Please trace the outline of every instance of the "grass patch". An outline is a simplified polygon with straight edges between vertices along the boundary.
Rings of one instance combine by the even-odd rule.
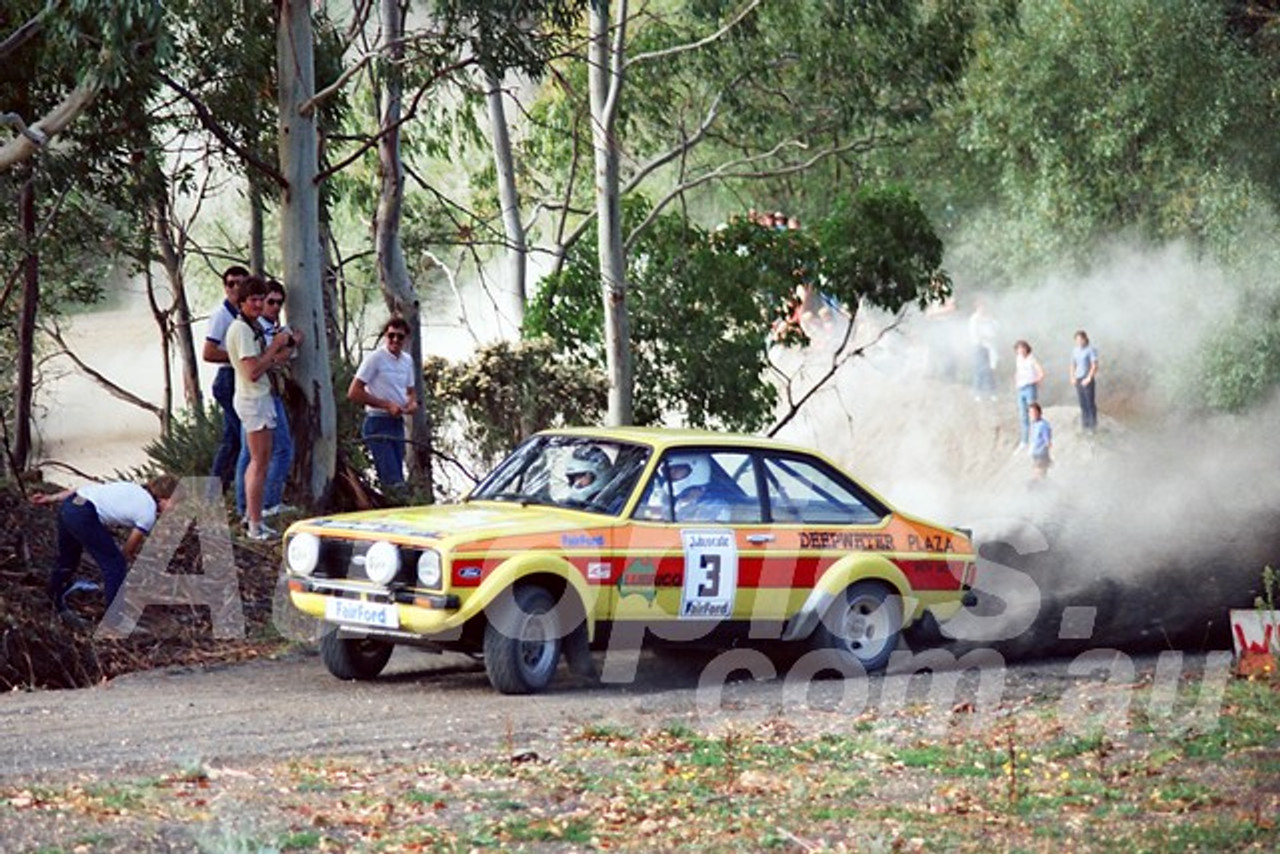
[[[649,729],[591,725],[554,744],[538,745],[537,760],[514,763],[504,754],[454,755],[414,763],[397,758],[284,762],[232,774],[191,774],[102,784],[0,788],[3,826],[39,819],[75,831],[74,840],[109,823],[111,845],[122,838],[116,831],[135,821],[144,833],[158,825],[215,823],[240,814],[274,850],[571,850],[828,851],[855,846],[858,851],[942,850],[964,852],[1067,850],[1089,852],[1274,849],[1280,794],[1260,785],[1280,769],[1280,692],[1263,684],[1228,682],[1216,728],[1197,734],[1159,729],[1068,734],[1056,701],[1022,701],[986,732],[957,726],[928,738],[910,715],[867,731],[860,720],[823,718],[828,730],[816,733],[792,717],[707,729],[672,723]],[[1145,703],[1144,689],[1134,689],[1133,704]]]

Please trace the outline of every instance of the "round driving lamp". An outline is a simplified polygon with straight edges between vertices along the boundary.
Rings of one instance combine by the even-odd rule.
[[[440,588],[442,577],[442,562],[439,553],[430,549],[426,549],[420,555],[417,566],[417,579],[420,587],[435,589]]]
[[[318,565],[319,561],[321,546],[320,538],[310,533],[299,533],[291,538],[287,547],[286,560],[289,571],[299,576],[310,576]]]
[[[398,546],[386,541],[376,541],[369,549],[365,557],[365,571],[368,578],[377,584],[384,586],[388,585],[394,580],[400,569],[400,554]]]

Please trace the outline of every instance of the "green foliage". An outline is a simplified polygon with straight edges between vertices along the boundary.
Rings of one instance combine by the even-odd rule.
[[[1135,2],[1028,0],[1019,4],[1016,19],[994,18],[980,33],[953,120],[935,127],[950,155],[939,161],[954,194],[946,201],[962,210],[997,268],[1014,269],[1052,257],[1086,259],[1095,238],[1123,230],[1154,241],[1187,236],[1224,250],[1249,214],[1252,200],[1275,196],[1266,176],[1274,176],[1277,160],[1273,139],[1277,114],[1263,65],[1228,37],[1221,4],[1195,0],[1139,0]]]
[[[923,303],[948,294],[950,284],[940,267],[942,247],[918,204],[904,189],[866,187],[834,204],[834,213],[811,230],[770,230],[738,217],[710,233],[675,215],[658,216],[642,235],[629,256],[629,312],[635,373],[635,415],[638,423],[656,423],[673,413],[690,426],[758,430],[772,418],[779,389],[765,380],[771,329],[790,314],[797,285],[821,282],[821,290],[851,316],[863,302],[895,312],[909,302]],[[526,311],[526,331],[550,337],[563,351],[598,365],[603,365],[603,302],[591,239],[571,249],[564,270],[546,278]],[[641,220],[647,212],[642,203],[630,199],[623,207],[627,220]],[[806,344],[803,333],[792,329],[781,344]]]
[[[221,411],[216,405],[211,405],[202,413],[195,410],[185,410],[174,415],[170,422],[169,430],[143,447],[149,461],[128,475],[129,479],[140,481],[165,473],[181,476],[206,476],[212,469],[212,463],[222,436],[223,422]]]
[[[552,342],[544,337],[520,342],[498,342],[482,348],[466,363],[450,367],[441,360],[428,361],[424,377],[438,426],[446,408],[457,404],[466,419],[464,430],[472,450],[486,462],[494,462],[535,431],[557,426],[596,423],[606,403],[604,374],[558,354]]]
[[[942,271],[943,245],[920,205],[909,191],[900,186],[880,187],[863,186],[853,196],[839,199],[831,216],[817,225],[818,239],[823,251],[821,267],[823,286],[847,304],[856,306],[859,298],[893,313],[913,302],[924,308],[928,301],[949,295],[950,281]]]
[[[1280,383],[1280,295],[1253,304],[1249,311],[1234,318],[1208,339],[1203,348],[1199,381],[1202,397],[1211,408],[1232,412],[1240,412],[1265,402]]]

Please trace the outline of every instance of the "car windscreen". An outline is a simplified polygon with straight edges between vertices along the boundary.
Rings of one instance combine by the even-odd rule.
[[[613,515],[621,512],[649,458],[650,449],[641,445],[577,436],[542,435],[533,437],[521,445],[472,491],[467,500],[490,500],[554,506]]]

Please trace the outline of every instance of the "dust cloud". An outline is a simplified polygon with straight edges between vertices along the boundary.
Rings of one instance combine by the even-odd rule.
[[[972,283],[958,283],[954,311],[916,314],[851,364],[778,437],[821,449],[898,507],[937,521],[975,529],[986,586],[979,610],[996,632],[960,640],[981,641],[1011,655],[1069,653],[1090,648],[1160,649],[1229,647],[1227,609],[1252,606],[1266,565],[1280,566],[1280,398],[1240,416],[1207,415],[1191,390],[1205,338],[1236,311],[1237,294],[1227,273],[1176,245],[1155,252],[1114,247],[1102,254],[1093,274],[1081,279],[1050,273],[1009,292],[985,293]],[[1039,397],[1054,432],[1054,464],[1045,480],[1035,482],[1027,452],[1016,450],[1020,431],[1012,376],[1013,342],[1028,339],[1047,373]],[[1067,378],[1074,333],[1085,328],[1101,356],[1098,384],[1099,429],[1094,436],[1081,432],[1075,393]],[[999,324],[996,399],[975,399],[968,316],[979,298]],[[797,390],[831,362],[818,341],[797,371]],[[888,319],[860,317],[856,338],[868,341]]]

